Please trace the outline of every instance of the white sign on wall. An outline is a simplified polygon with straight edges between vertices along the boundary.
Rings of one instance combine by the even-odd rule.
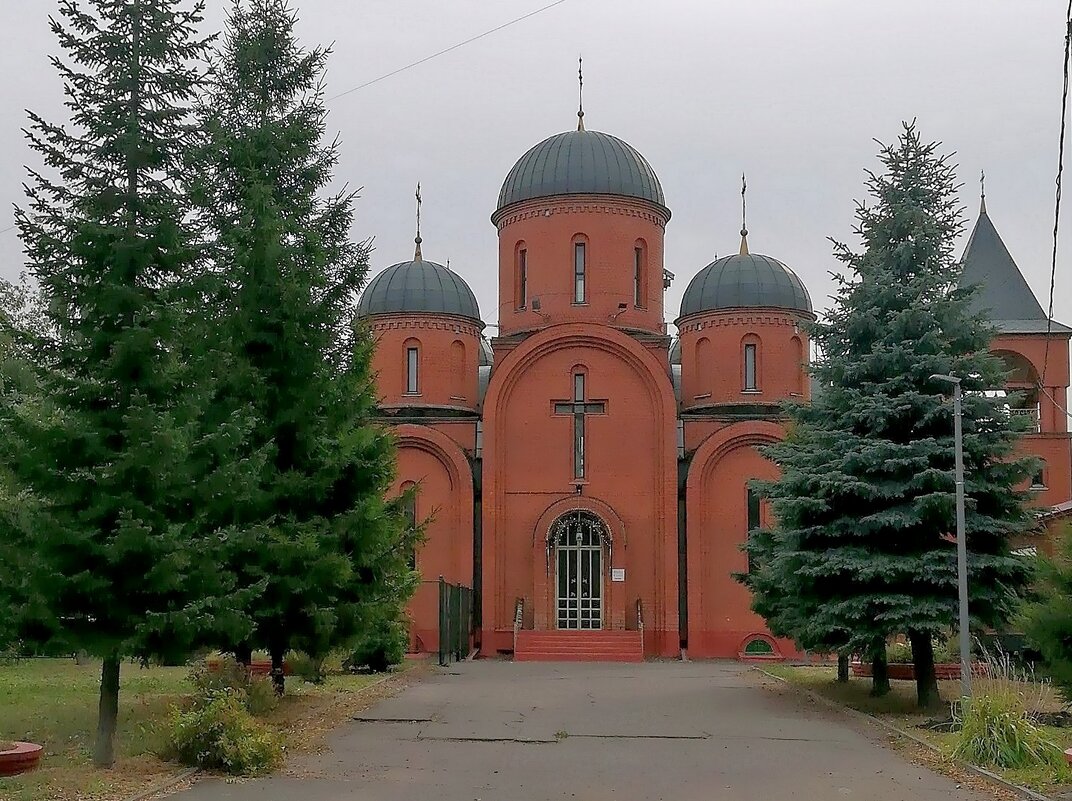
[[[611,578],[612,582],[625,582],[625,568],[612,568],[611,574]]]

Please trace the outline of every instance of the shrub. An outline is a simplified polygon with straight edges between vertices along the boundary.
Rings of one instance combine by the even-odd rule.
[[[962,699],[953,705],[953,719],[959,726],[953,756],[977,765],[1008,769],[1042,767],[1051,767],[1060,778],[1071,776],[1061,747],[1047,737],[1045,732],[1024,707],[1022,700],[1015,693],[998,691],[991,694],[978,694],[969,699]]]
[[[1060,552],[1054,559],[1040,558],[1036,594],[1032,601],[1024,606],[1020,621],[1027,639],[1041,655],[1047,672],[1064,695],[1066,701],[1072,702],[1072,529],[1067,527],[1059,534]]]
[[[907,642],[896,642],[887,646],[886,652],[887,656],[887,663],[892,664],[911,664],[913,661],[911,647]]]
[[[326,676],[325,663],[324,658],[315,658],[301,651],[291,652],[287,660],[292,675],[314,684],[322,684]]]
[[[204,706],[214,695],[223,691],[230,691],[240,697],[247,711],[256,716],[263,716],[276,708],[279,700],[270,679],[250,676],[246,667],[229,657],[221,657],[212,659],[212,667],[206,662],[199,663],[191,670],[190,679],[195,689],[193,701],[195,707]]]
[[[220,656],[196,663],[190,673],[190,680],[198,695],[206,695],[215,691],[230,689],[244,691],[249,681],[249,675],[246,667],[239,663],[234,658],[227,656]]]
[[[173,709],[168,723],[166,752],[163,756],[177,759],[184,764],[236,775],[254,775],[269,771],[282,762],[283,748],[280,737],[253,718],[246,708],[242,694],[234,689],[210,690],[205,703],[188,710]]]
[[[264,677],[253,677],[247,684],[244,691],[244,704],[248,712],[257,717],[266,715],[277,708],[280,699],[270,678]]]
[[[408,639],[408,631],[405,622],[396,614],[385,614],[371,621],[366,632],[357,642],[350,656],[345,660],[344,665],[348,670],[357,670],[367,668],[374,672],[385,672],[392,665],[400,664],[403,660]]]

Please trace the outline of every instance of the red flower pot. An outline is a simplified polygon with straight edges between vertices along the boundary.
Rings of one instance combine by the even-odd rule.
[[[1067,763],[1072,767],[1072,749],[1066,749],[1064,753]]]
[[[30,771],[36,768],[40,760],[43,748],[41,745],[25,742],[16,742],[13,749],[0,751],[0,776],[10,776]]]

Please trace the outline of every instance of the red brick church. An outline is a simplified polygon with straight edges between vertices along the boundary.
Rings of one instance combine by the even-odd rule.
[[[792,654],[793,644],[772,639],[732,573],[748,570],[741,546],[749,529],[764,523],[768,511],[747,485],[777,472],[756,448],[784,436],[777,405],[789,398],[808,403],[811,391],[805,369],[810,347],[804,324],[814,318],[812,300],[797,274],[776,258],[751,252],[744,230],[738,254],[718,259],[694,272],[679,309],[664,308],[664,293],[673,277],[664,267],[664,237],[671,214],[658,177],[645,157],[614,135],[584,129],[582,113],[577,129],[549,137],[525,152],[506,176],[491,220],[499,236],[497,335],[488,338],[476,298],[460,272],[423,257],[419,234],[414,259],[390,266],[370,280],[359,306],[378,342],[375,358],[383,414],[398,431],[399,490],[417,484],[416,519],[429,521],[415,564],[428,583],[443,578],[475,589],[477,641],[483,655],[514,652],[516,658],[638,658],[646,656],[736,657],[747,650]],[[1072,498],[1068,420],[1055,401],[1066,407],[1069,328],[1052,323],[1045,386],[1039,391],[1048,320],[983,209],[965,254],[966,278],[984,284],[981,295],[1001,333],[993,344],[1012,370],[1010,382],[1030,395],[1022,410],[1037,422],[1025,446],[1047,460],[1033,487],[1040,507],[1054,507]],[[436,585],[427,583],[411,603],[412,645],[417,650],[436,650],[438,625]],[[673,318],[678,336],[668,333],[667,317]]]

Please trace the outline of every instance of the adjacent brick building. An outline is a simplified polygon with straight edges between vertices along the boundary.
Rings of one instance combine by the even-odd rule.
[[[774,258],[751,253],[743,230],[740,252],[702,267],[690,281],[679,312],[664,309],[664,293],[672,277],[663,267],[664,234],[671,215],[656,174],[644,157],[619,138],[579,128],[550,137],[525,153],[506,177],[492,220],[499,235],[498,330],[490,339],[473,293],[458,273],[423,257],[419,235],[414,260],[391,266],[371,280],[359,304],[378,341],[375,357],[384,415],[396,425],[400,445],[398,490],[417,484],[416,519],[427,520],[427,539],[416,556],[417,568],[429,583],[441,577],[476,589],[479,646],[486,655],[517,650],[519,657],[671,656],[734,657],[748,649],[790,653],[793,645],[772,639],[733,574],[749,568],[740,544],[768,513],[748,482],[777,474],[756,449],[783,436],[779,403],[809,400],[807,322],[815,318],[808,292],[793,270]],[[1010,366],[1012,387],[1028,391],[1027,403],[1014,411],[1038,422],[1023,446],[1047,460],[1034,488],[1040,505],[1049,508],[1072,498],[1066,402],[1069,328],[1048,321],[983,209],[965,256],[967,277],[984,284],[982,296],[1001,332],[993,345]],[[437,597],[432,583],[420,590],[411,608],[413,648],[437,648]],[[677,338],[668,334],[666,317],[676,318]]]

